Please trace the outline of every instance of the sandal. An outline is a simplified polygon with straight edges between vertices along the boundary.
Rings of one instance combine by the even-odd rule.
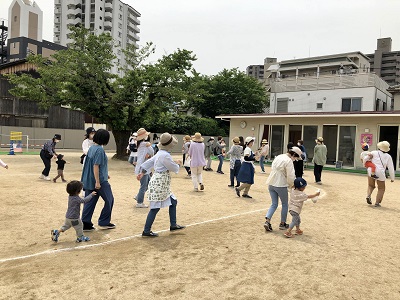
[[[292,233],[287,231],[287,232],[284,233],[284,235],[288,238],[292,238],[293,236],[293,234]]]
[[[301,230],[296,230],[295,233],[297,235],[302,235],[303,233],[303,231]]]

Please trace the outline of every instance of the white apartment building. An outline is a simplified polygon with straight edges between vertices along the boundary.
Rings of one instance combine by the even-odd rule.
[[[42,33],[43,13],[37,3],[29,0],[13,0],[10,5],[8,14],[9,18],[8,23],[9,32],[8,33],[8,38],[10,39],[22,37],[28,38],[37,41],[42,42]]]
[[[139,27],[140,23],[139,19],[140,15],[135,9],[119,0],[54,0],[55,7],[54,10],[54,42],[66,46],[73,41],[69,37],[68,25],[74,25],[81,24],[95,33],[100,34],[107,31],[113,38],[117,47],[113,50],[116,56],[115,66],[110,70],[115,74],[123,75],[118,69],[118,66],[125,66],[125,59],[122,50],[127,48],[128,45],[136,45],[139,40],[138,34],[140,31]]]

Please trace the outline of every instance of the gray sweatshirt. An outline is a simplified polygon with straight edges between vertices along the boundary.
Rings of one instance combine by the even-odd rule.
[[[80,217],[80,207],[81,203],[85,203],[91,200],[93,196],[94,195],[90,194],[87,197],[83,198],[83,199],[78,196],[69,196],[68,199],[68,208],[66,214],[66,218],[71,219],[79,219]]]

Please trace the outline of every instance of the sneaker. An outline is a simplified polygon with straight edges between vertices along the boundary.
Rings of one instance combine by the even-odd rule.
[[[253,198],[251,196],[247,194],[243,194],[242,197],[247,198]]]
[[[199,191],[197,187],[193,189],[195,190],[193,191],[198,192]]]
[[[376,207],[381,207],[381,204],[380,203],[376,203],[375,206]]]
[[[279,228],[279,229],[284,230],[290,227],[289,226],[288,224],[284,222],[285,223],[280,223]]]
[[[369,205],[371,205],[372,204],[371,197],[370,195],[366,197],[366,200]]]
[[[62,180],[63,183],[67,182],[67,180]]]
[[[90,238],[86,236],[82,235],[81,237],[77,237],[76,242],[78,243],[83,241],[85,242],[90,241]]]
[[[294,235],[290,232],[285,232],[284,235],[288,238],[292,238],[293,236]]]
[[[147,233],[143,231],[142,233],[142,237],[158,237],[158,234],[151,231]]]
[[[239,198],[240,196],[240,192],[238,188],[235,188],[236,193]]]
[[[53,182],[56,183],[56,179],[53,179]]]
[[[241,184],[237,184],[236,186],[235,184],[235,187],[239,187],[240,185]]]
[[[147,205],[143,203],[137,203],[135,207],[138,208],[148,208],[148,205]]]
[[[370,176],[372,177],[370,178],[378,179],[379,177],[375,174]]]
[[[88,231],[94,231],[96,228],[92,225],[85,226],[85,225],[84,223],[83,230],[83,231],[87,232]]]
[[[266,174],[266,172],[265,171],[261,171],[260,174]]]
[[[303,231],[299,229],[300,230],[296,230],[295,233],[297,235],[303,235]]]
[[[204,190],[204,186],[201,182],[200,185],[200,190]]]
[[[112,223],[110,223],[106,225],[99,225],[100,229],[106,230],[107,229],[115,229],[116,227],[116,225]]]
[[[319,184],[317,185],[322,185],[322,182],[320,181],[315,183]]]
[[[44,179],[45,177],[42,173],[39,177],[39,179]]]
[[[266,231],[272,231],[272,227],[269,221],[267,221],[264,223],[264,227]]]
[[[172,226],[170,227],[170,231],[174,231],[183,229],[187,226],[178,225],[178,224],[174,226]]]
[[[52,179],[48,176],[45,176],[43,179],[47,181],[50,181]]]
[[[60,234],[59,230],[51,230],[51,237],[52,241],[57,242],[58,242],[58,239]]]
[[[208,168],[208,171],[213,171],[213,169],[212,168]]]
[[[218,173],[223,174],[225,173],[221,171]]]
[[[228,187],[234,187],[234,185],[228,185]]]

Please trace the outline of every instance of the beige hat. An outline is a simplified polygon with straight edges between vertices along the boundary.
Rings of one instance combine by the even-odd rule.
[[[203,142],[204,140],[204,138],[200,135],[202,134],[198,132],[197,131],[192,139],[194,142]]]
[[[192,138],[188,135],[187,135],[183,137],[183,140],[186,141],[190,141],[191,139]]]
[[[325,140],[321,137],[319,137],[314,141],[317,142],[321,142],[321,143]]]
[[[261,143],[264,144],[268,144],[268,141],[265,139],[263,139]]]
[[[252,141],[254,141],[254,138],[249,136],[247,138],[246,136],[245,143],[247,144],[251,142]]]
[[[378,149],[384,152],[389,152],[390,150],[390,143],[386,141],[382,141],[378,143],[377,146]]]
[[[298,160],[302,160],[302,152],[300,148],[296,147],[291,147],[293,148],[289,149],[289,151],[293,151],[294,152],[298,155],[299,155],[299,156]]]
[[[234,137],[232,141],[233,143],[237,145],[238,144],[240,144],[240,140],[239,137]]]
[[[150,132],[148,132],[143,128],[139,128],[141,129],[137,130],[137,141],[139,141],[147,138],[150,134]]]
[[[160,137],[160,140],[157,146],[161,150],[165,150],[167,151],[172,149],[178,142],[177,138],[166,132],[167,133],[163,133]]]

